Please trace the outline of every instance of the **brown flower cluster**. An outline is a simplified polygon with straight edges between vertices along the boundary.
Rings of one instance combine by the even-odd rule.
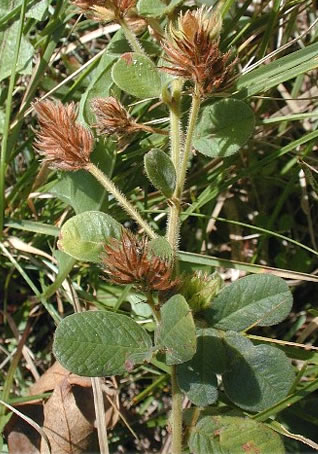
[[[41,102],[36,102],[33,106],[38,115],[38,119],[40,124],[40,129],[36,134],[35,147],[38,152],[45,157],[44,161],[48,163],[51,167],[66,171],[74,171],[85,168],[90,163],[90,155],[93,149],[94,141],[92,134],[88,129],[76,122],[77,115],[74,102],[64,106],[60,101],[56,102],[48,100]]]
[[[80,8],[85,12],[92,12],[95,19],[98,20],[105,21],[103,22],[117,21],[125,17],[136,5],[136,0],[74,0],[74,4]]]
[[[217,14],[212,14],[210,9],[203,7],[194,11],[187,10],[185,14],[181,14],[176,27],[171,26],[163,42],[163,48],[165,52],[165,60],[172,65],[161,68],[174,75],[179,76],[192,81],[196,84],[202,97],[217,90],[224,89],[231,81],[234,71],[234,67],[236,60],[230,62],[230,52],[222,53],[219,48],[219,35],[221,20]]]
[[[130,115],[121,103],[115,97],[108,97],[106,98],[94,98],[91,104],[92,109],[95,114],[97,122],[94,126],[96,127],[100,134],[114,134],[120,137],[133,133],[140,129],[140,127]]]
[[[105,247],[105,253],[103,258],[103,262],[107,275],[112,282],[119,284],[132,284],[137,288],[145,292],[154,291],[165,291],[170,290],[176,286],[178,281],[172,279],[172,266],[170,262],[153,255],[149,252],[148,245],[146,238],[139,239],[129,231],[123,230],[122,236],[121,240],[112,239]]]

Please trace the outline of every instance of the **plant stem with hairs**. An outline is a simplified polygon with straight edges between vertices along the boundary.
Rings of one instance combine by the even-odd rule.
[[[122,207],[144,230],[151,239],[156,238],[156,234],[142,217],[135,207],[127,200],[123,193],[121,193],[114,183],[97,167],[92,163],[86,165],[85,169],[95,177],[102,185],[107,191],[113,195]]]
[[[122,19],[118,20],[120,26],[121,26],[126,38],[130,45],[133,51],[140,54],[145,54],[144,50],[135,34],[131,29],[124,18],[120,18]]]
[[[187,133],[183,153],[181,151],[181,143],[180,136],[181,132],[180,95],[180,86],[174,85],[175,90],[172,91],[172,102],[169,106],[170,110],[171,134],[171,158],[176,168],[177,174],[177,182],[172,204],[170,208],[167,229],[167,238],[176,255],[178,248],[178,243],[180,227],[181,200],[185,182],[188,163],[190,157],[195,127],[198,116],[200,105],[200,93],[196,84],[193,95]],[[182,394],[177,382],[176,373],[176,367],[174,364],[171,369],[172,397],[172,412],[171,416],[172,438],[172,454],[181,454],[182,450]]]
[[[168,102],[170,113],[170,133],[171,155],[171,159],[175,167],[177,175],[179,171],[181,150],[181,114],[180,110],[181,96],[181,91],[183,83],[181,79],[177,79],[172,84],[172,90],[171,97]],[[175,191],[175,193],[169,211],[167,230],[166,238],[176,253],[176,250],[178,241],[179,221],[180,204]]]

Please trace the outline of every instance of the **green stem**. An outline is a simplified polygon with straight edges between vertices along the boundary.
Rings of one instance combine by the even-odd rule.
[[[171,424],[172,434],[172,445],[171,454],[182,454],[182,394],[180,389],[177,383],[176,370],[176,366],[171,366],[171,372],[172,394],[173,399],[172,402]]]
[[[181,200],[185,182],[188,163],[192,148],[193,137],[200,106],[200,95],[196,86],[193,95],[189,121],[184,150],[182,157],[181,162],[177,168],[177,178],[176,189],[172,201],[173,204],[170,209],[167,231],[167,239],[176,252],[179,238],[180,224]],[[172,149],[175,142],[171,142]],[[171,130],[173,136],[176,132]],[[172,156],[174,156],[174,151],[172,151]],[[179,145],[179,151],[180,149],[180,143]]]
[[[150,306],[152,310],[157,326],[158,325],[160,321],[161,317],[160,311],[158,311],[152,295],[150,291],[148,294],[147,292],[147,302]]]
[[[180,78],[173,82],[171,98],[168,102],[170,113],[170,133],[171,155],[171,159],[175,167],[177,174],[179,173],[181,149],[181,114],[180,109],[181,97],[181,93],[183,82]],[[176,253],[177,250],[179,229],[180,202],[175,196],[169,209],[167,232],[167,239]]]
[[[129,26],[124,18],[118,21],[120,26],[121,26],[126,38],[130,45],[133,51],[140,54],[145,54],[144,50],[141,45],[139,41],[134,33],[129,27]]]
[[[167,92],[167,102],[170,112],[170,133],[171,159],[176,169],[177,175],[179,175],[180,169],[181,147],[181,115],[180,106],[183,81],[180,79],[173,82],[171,98]],[[172,431],[172,454],[181,454],[182,450],[182,394],[177,382],[176,373],[176,366],[172,366],[171,371],[172,397],[171,427]],[[177,183],[175,192],[170,205],[167,228],[166,237],[174,251],[175,257],[178,249],[179,230],[180,222],[179,218],[181,209],[180,200],[177,193],[178,185]]]
[[[184,187],[185,180],[186,176],[188,163],[192,148],[192,144],[194,132],[197,120],[200,107],[200,95],[196,86],[193,94],[190,114],[187,133],[182,161],[181,165],[180,174],[177,183],[176,195],[180,200],[181,198]]]
[[[10,120],[12,107],[13,89],[14,91],[17,64],[21,43],[23,31],[23,27],[26,9],[27,0],[24,0],[22,4],[21,8],[18,33],[16,42],[15,47],[13,60],[11,70],[11,74],[9,84],[7,99],[5,116],[4,129],[1,149],[0,168],[0,235],[2,236],[4,221],[5,199],[5,177],[7,165],[8,146],[8,142],[10,126]]]
[[[144,230],[148,235],[152,239],[157,237],[156,233],[153,231],[146,221],[142,218],[140,214],[136,209],[119,190],[113,182],[99,169],[92,163],[90,163],[86,166],[86,170],[92,174],[101,184],[104,188],[116,198],[118,202],[122,207]]]

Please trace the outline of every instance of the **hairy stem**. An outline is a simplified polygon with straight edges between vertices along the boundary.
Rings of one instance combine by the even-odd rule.
[[[137,210],[127,199],[120,191],[112,181],[99,169],[92,163],[90,163],[86,166],[86,170],[92,174],[102,185],[105,189],[115,197],[118,202],[122,207],[144,230],[148,235],[152,239],[157,237],[156,233],[153,231],[146,221],[145,221]]]
[[[193,96],[184,150],[181,156],[181,140],[180,136],[181,124],[180,105],[181,85],[178,92],[175,86],[172,95],[172,102],[168,103],[170,110],[171,134],[171,158],[176,168],[177,176],[176,188],[172,200],[172,204],[170,208],[167,229],[167,239],[174,250],[177,254],[180,225],[181,200],[185,182],[188,163],[191,152],[194,132],[200,106],[200,95],[196,86]],[[176,366],[172,366],[171,378],[172,386],[172,412],[171,416],[172,438],[172,454],[182,454],[182,394],[177,382],[176,373]]]
[[[168,103],[170,112],[170,132],[171,154],[171,159],[175,167],[177,174],[179,173],[181,149],[181,115],[180,108],[182,84],[183,84],[182,79],[178,79],[173,82],[171,98]],[[169,210],[167,230],[167,239],[176,253],[178,243],[180,206],[179,199],[174,196]]]
[[[181,113],[180,109],[181,97],[181,92],[183,84],[182,79],[177,79],[172,84],[172,92],[170,97],[166,92],[167,102],[170,112],[170,135],[171,159],[178,175],[180,171],[181,145]],[[172,397],[171,427],[172,431],[172,454],[181,454],[182,450],[182,394],[177,382],[176,373],[176,366],[172,366],[171,371]],[[179,228],[180,222],[179,218],[181,209],[180,202],[177,192],[178,185],[176,185],[176,189],[170,205],[168,219],[166,237],[174,252],[175,258],[177,253],[179,236]]]
[[[173,399],[172,402],[171,424],[172,434],[172,441],[171,454],[182,454],[182,394],[177,382],[176,371],[176,365],[171,366],[171,372],[172,394]]]
[[[133,51],[140,54],[145,54],[144,50],[141,45],[134,32],[132,31],[124,18],[123,18],[119,20],[120,27],[121,26],[126,38],[130,45]]]
[[[192,144],[194,132],[198,116],[200,105],[200,96],[198,90],[196,86],[194,93],[193,93],[191,109],[190,113],[188,126],[186,139],[184,148],[184,152],[182,158],[180,173],[177,181],[177,185],[176,194],[179,199],[181,198],[184,187],[187,169],[188,163],[192,148]]]

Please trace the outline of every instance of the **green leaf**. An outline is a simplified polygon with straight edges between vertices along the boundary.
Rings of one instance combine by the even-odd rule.
[[[149,0],[139,0],[137,4],[137,8],[138,14],[144,17],[154,17],[158,18],[165,15],[172,13],[176,7],[182,4],[184,0],[171,0],[168,6],[161,0],[155,0],[157,1]]]
[[[161,81],[159,73],[156,67],[149,57],[129,52],[122,55],[120,59],[115,63],[112,69],[112,76],[113,80],[119,88],[133,96],[143,99],[147,98],[158,97],[161,95]]]
[[[144,159],[145,169],[148,177],[153,186],[160,191],[168,198],[171,198],[174,192],[176,184],[176,170],[171,160],[167,154],[161,150],[157,149],[152,149],[145,155]]]
[[[187,362],[177,366],[177,378],[180,389],[184,392],[190,401],[195,405],[201,407],[205,407],[212,404],[216,401],[218,396],[217,385],[217,378],[211,365],[213,361],[212,357],[214,352],[213,350],[214,346],[213,337],[201,335],[197,339],[197,351],[191,360]],[[202,330],[203,333],[208,330]]]
[[[266,345],[260,345],[254,346],[251,341],[235,332],[227,332],[224,339],[228,352],[228,362],[226,370],[223,376],[223,383],[225,392],[231,401],[241,408],[251,411],[262,411],[274,405],[287,396],[295,377],[294,371],[287,357],[280,349]]]
[[[192,429],[189,444],[190,449],[193,454],[205,454],[209,453],[222,454],[245,454],[249,453],[254,454],[285,454],[284,446],[280,436],[266,425],[247,418],[231,416],[206,416],[201,418],[194,428]]]
[[[216,374],[222,374],[226,370],[227,364],[227,352],[226,347],[223,340],[224,334],[223,332],[212,328],[202,328],[197,330],[197,335],[199,340],[201,338],[206,350],[206,356],[209,350],[209,362],[211,370]]]
[[[73,207],[77,215],[78,214],[87,211],[94,210],[98,210],[102,208],[102,203],[105,197],[105,191],[101,185],[97,182],[95,178],[86,171],[81,170],[76,172],[64,172],[62,175],[60,180],[54,185],[50,191],[50,193],[54,195],[67,204]]]
[[[293,298],[288,286],[284,280],[276,276],[265,274],[263,275],[251,275],[240,279],[224,288],[211,303],[211,307],[204,312],[204,315],[209,324],[219,329],[228,330],[241,331],[254,324],[261,326],[269,326],[277,324],[287,317],[292,307]]]
[[[234,99],[225,99],[204,107],[196,127],[193,143],[194,148],[204,155],[211,157],[227,157],[237,152],[247,141],[253,132],[255,122],[253,112],[249,106],[240,100]]]
[[[12,68],[12,63],[14,56],[15,49],[15,45],[20,25],[19,21],[15,21],[2,32],[0,32],[0,58],[1,62],[0,69],[0,81],[1,81],[10,76]],[[34,52],[34,48],[26,38],[22,36],[16,71],[21,74],[31,74],[32,70],[32,60]]]
[[[26,17],[33,18],[39,21],[43,20],[49,5],[49,0],[39,0],[26,12]]]
[[[120,30],[114,34],[108,45],[106,52],[102,56],[97,67],[93,73],[91,81],[84,94],[81,96],[79,112],[79,120],[88,125],[95,123],[95,118],[90,106],[92,100],[97,97],[106,97],[110,95],[110,89],[113,84],[113,81],[111,75],[111,69],[117,57],[109,54],[109,50],[113,44],[117,42],[121,35],[121,30]]]
[[[97,311],[88,311],[81,313],[77,313],[67,317],[61,321],[56,330],[53,348],[53,352],[58,360],[65,368],[78,375],[91,376],[101,376],[122,374],[126,368],[131,368],[131,360],[142,362],[149,357],[149,353],[152,345],[150,336],[143,328],[127,316],[109,312]]]
[[[121,226],[117,221],[107,214],[97,211],[86,211],[68,220],[62,227],[58,244],[59,248],[64,252],[79,260],[85,261],[96,262],[100,262],[100,255],[104,248],[105,243],[112,237],[120,239],[121,233]]]
[[[174,295],[160,308],[161,318],[158,330],[157,343],[157,347],[166,350],[166,364],[171,365],[180,364],[190,360],[194,355],[196,351],[196,335],[194,322],[191,311],[186,301],[182,295]]]
[[[165,14],[166,6],[161,0],[156,0],[155,2],[152,0],[139,0],[137,4],[137,8],[138,14],[144,17],[160,17]]]
[[[73,208],[77,214],[87,211],[107,211],[108,193],[94,177],[86,171],[80,170],[76,172],[63,172],[61,178],[50,190],[51,193]],[[116,157],[116,153],[113,144],[105,141],[102,138],[97,144],[93,153],[91,159],[106,175],[111,176]]]

